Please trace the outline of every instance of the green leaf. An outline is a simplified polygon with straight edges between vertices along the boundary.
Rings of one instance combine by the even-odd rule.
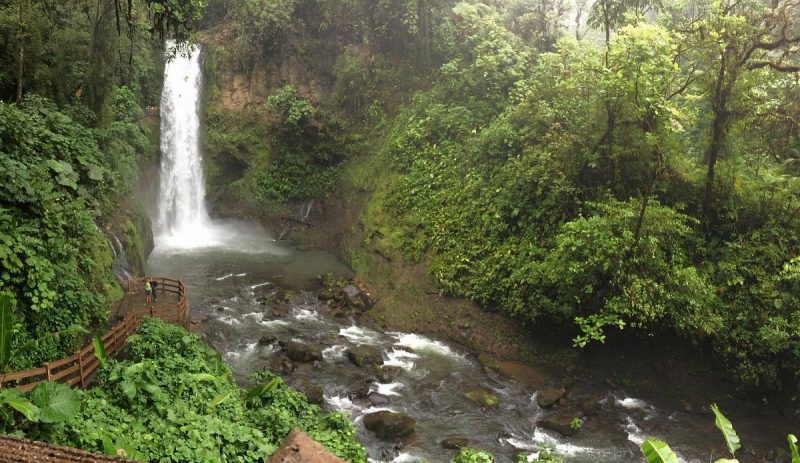
[[[678,457],[665,442],[653,439],[647,439],[642,443],[641,448],[642,452],[646,459],[647,463],[679,463]]]
[[[124,395],[129,399],[133,399],[137,393],[137,389],[134,382],[128,379],[124,379],[124,380],[120,382],[120,386]]]
[[[98,336],[94,336],[92,341],[94,348],[94,355],[98,360],[101,366],[104,366],[107,358],[104,346],[101,340]]]
[[[214,397],[208,404],[208,409],[210,410],[214,408],[225,401],[229,398],[232,392],[229,390],[221,393]]]
[[[798,450],[797,444],[798,440],[794,434],[788,434],[787,438],[789,445],[792,458],[792,463],[800,463],[800,454]]]
[[[76,391],[65,385],[53,382],[45,382],[35,387],[31,393],[31,401],[41,409],[40,421],[44,423],[55,423],[67,421],[76,415],[80,408],[80,398]]]
[[[216,381],[217,377],[213,375],[206,373],[194,373],[189,375],[190,378],[195,381],[202,382],[212,382]]]
[[[711,408],[716,418],[715,423],[716,427],[721,431],[725,440],[728,449],[731,454],[735,456],[735,451],[741,447],[740,440],[731,423],[722,413],[716,404],[712,404]]]
[[[11,298],[8,294],[2,294],[0,297],[0,366],[7,365],[11,358],[11,337],[13,332]]]
[[[272,379],[267,383],[260,383],[255,386],[249,390],[244,400],[246,404],[247,403],[252,401],[253,399],[262,397],[276,389],[279,383],[279,379],[277,377]]]
[[[40,413],[39,408],[27,399],[19,392],[13,389],[4,389],[0,394],[0,402],[10,406],[11,407],[24,415],[26,419],[32,422],[38,421]]]

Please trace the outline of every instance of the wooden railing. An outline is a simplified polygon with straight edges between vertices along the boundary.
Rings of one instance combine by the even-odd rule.
[[[171,323],[178,324],[188,327],[189,319],[189,311],[185,288],[181,281],[164,278],[155,278],[158,283],[157,290],[159,295],[177,295],[177,302],[170,304],[153,304],[143,307],[130,308],[121,320],[100,337],[107,357],[112,357],[122,349],[125,341],[136,329],[144,316],[157,317]],[[95,353],[94,343],[89,344],[71,356],[54,361],[44,363],[42,367],[16,372],[0,374],[0,387],[13,387],[25,393],[44,381],[55,381],[71,386],[78,385],[83,388],[87,385],[95,371],[100,365]],[[127,288],[129,293],[143,292],[144,278],[128,281]],[[128,302],[132,299],[129,295]]]

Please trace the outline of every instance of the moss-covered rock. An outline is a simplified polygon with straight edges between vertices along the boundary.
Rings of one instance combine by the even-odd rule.
[[[383,362],[383,357],[381,351],[374,346],[362,345],[352,347],[347,350],[347,357],[356,365],[360,367],[375,365],[381,365]]]
[[[497,407],[500,403],[499,397],[490,390],[483,388],[474,388],[464,392],[464,396],[482,407],[488,409]]]

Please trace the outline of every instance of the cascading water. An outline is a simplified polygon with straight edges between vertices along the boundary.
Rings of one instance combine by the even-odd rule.
[[[173,57],[166,63],[164,84],[161,101],[161,150],[162,156],[160,186],[160,205],[157,223],[158,232],[161,238],[180,243],[182,247],[207,244],[210,232],[210,222],[205,203],[205,191],[202,164],[198,141],[199,127],[199,98],[202,82],[199,47],[193,46],[188,49],[176,52],[176,43],[167,42],[167,52]]]

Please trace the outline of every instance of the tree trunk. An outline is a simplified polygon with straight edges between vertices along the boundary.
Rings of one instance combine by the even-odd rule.
[[[19,27],[17,36],[18,48],[16,75],[17,79],[16,98],[16,104],[18,105],[22,102],[23,90],[24,66],[24,60],[25,56],[24,52],[25,46],[25,40],[27,33],[27,24],[29,5],[29,0],[20,0],[18,4],[18,15]]]
[[[735,78],[731,78],[726,84],[726,57],[723,53],[712,97],[712,108],[713,116],[709,144],[706,155],[707,171],[703,204],[704,230],[707,238],[713,228],[714,216],[714,194],[715,168],[719,155],[724,136],[727,119],[727,102],[729,90],[733,83]]]

